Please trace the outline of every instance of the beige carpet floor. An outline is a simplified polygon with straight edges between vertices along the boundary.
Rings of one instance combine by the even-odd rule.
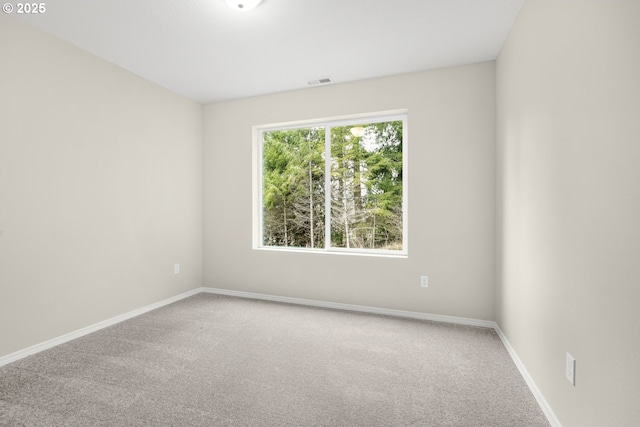
[[[491,329],[300,306],[207,294],[197,295],[18,361],[0,368],[0,426],[435,426],[549,426],[547,420],[495,332]]]

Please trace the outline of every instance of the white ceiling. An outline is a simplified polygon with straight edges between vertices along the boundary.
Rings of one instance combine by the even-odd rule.
[[[252,12],[240,12],[230,9],[223,0],[46,0],[46,13],[39,15],[14,15],[27,22],[102,58],[195,101],[206,103],[308,87],[307,80],[329,76],[337,83],[459,65],[495,59],[524,0],[265,0]]]

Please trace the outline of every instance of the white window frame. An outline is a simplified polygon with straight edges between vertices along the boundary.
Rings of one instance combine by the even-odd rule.
[[[389,111],[289,122],[252,126],[253,139],[252,162],[252,201],[253,220],[252,229],[252,242],[254,250],[261,250],[295,252],[393,257],[407,258],[408,254],[408,139],[408,111],[405,109]],[[341,248],[331,247],[330,227],[325,226],[325,248],[312,248],[273,246],[264,246],[263,241],[263,196],[262,191],[263,163],[262,136],[263,132],[304,128],[319,126],[327,128],[342,126],[350,126],[360,124],[385,122],[398,121],[403,121],[402,150],[403,174],[403,190],[402,199],[403,225],[402,250],[391,250],[356,248]],[[331,132],[327,131],[325,135],[325,188],[330,188],[331,174]],[[325,192],[325,218],[331,218],[331,192]],[[330,220],[324,224],[330,225]]]

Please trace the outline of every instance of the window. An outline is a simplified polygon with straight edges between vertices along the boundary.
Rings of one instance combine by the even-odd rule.
[[[400,255],[406,254],[407,243],[406,238],[406,150],[407,114],[391,114],[280,125],[254,127],[256,180],[254,191],[254,247],[265,248]]]

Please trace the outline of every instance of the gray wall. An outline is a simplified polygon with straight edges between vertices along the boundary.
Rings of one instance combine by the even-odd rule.
[[[497,61],[497,123],[499,186],[498,230],[499,266],[496,306],[496,319],[564,426],[639,426],[640,418],[640,198],[640,1],[581,1],[526,1]],[[575,388],[564,378],[564,359],[567,351],[577,359]]]
[[[201,286],[202,282],[202,107],[44,33],[31,29],[18,21],[0,14],[0,246],[0,357],[7,354]],[[182,263],[182,274],[173,275],[174,262]]]
[[[290,92],[220,103],[205,107],[204,114],[204,267],[205,286],[285,296],[489,320],[493,320],[495,252],[495,72],[493,61],[474,65]],[[408,108],[409,257],[405,259],[342,255],[278,252],[252,249],[252,126],[257,125],[398,109]],[[430,287],[424,290],[419,287],[419,274],[430,275]]]

